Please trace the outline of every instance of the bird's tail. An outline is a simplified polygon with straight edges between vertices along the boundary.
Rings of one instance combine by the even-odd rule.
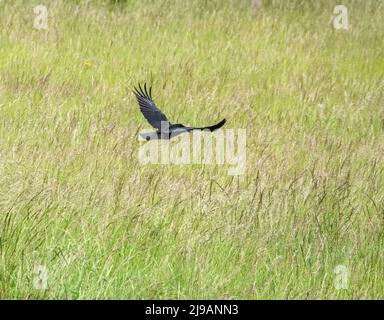
[[[226,123],[226,119],[223,119],[223,120],[216,124],[211,126],[205,127],[195,128],[191,128],[194,130],[208,130],[212,132],[220,128]]]

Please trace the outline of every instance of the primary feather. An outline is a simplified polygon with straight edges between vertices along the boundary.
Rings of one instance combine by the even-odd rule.
[[[138,88],[134,88],[134,93],[138,102],[141,111],[144,116],[151,125],[156,129],[161,130],[161,122],[164,121],[169,123],[169,121],[165,115],[159,110],[152,98],[151,93],[151,88],[149,88],[149,94],[144,83],[144,91],[139,83]]]

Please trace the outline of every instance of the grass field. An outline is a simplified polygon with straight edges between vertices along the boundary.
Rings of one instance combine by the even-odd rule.
[[[85,299],[90,298],[145,299],[149,298],[192,299],[236,298],[241,299],[349,299],[384,298],[384,45],[384,3],[380,1],[342,1],[348,9],[350,29],[336,31],[332,25],[334,1],[264,0],[262,9],[254,9],[249,0],[87,1],[1,1],[0,5],[0,299]],[[227,174],[228,165],[142,165],[138,160],[138,131],[149,127],[141,114],[131,90],[139,82],[152,83],[154,100],[173,121],[203,126],[227,118],[226,128],[247,129],[247,166],[245,174],[233,177]],[[48,31],[34,29],[34,7],[37,3],[48,7]],[[36,266],[46,268],[47,289],[42,290],[36,286]],[[341,275],[346,283],[346,289],[336,287]],[[339,265],[346,272],[338,275]]]

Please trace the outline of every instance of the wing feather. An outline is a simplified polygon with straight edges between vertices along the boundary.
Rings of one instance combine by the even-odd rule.
[[[144,116],[149,123],[156,129],[161,130],[161,121],[167,122],[170,124],[168,119],[165,114],[160,111],[153,100],[151,94],[151,86],[148,93],[147,87],[145,82],[143,89],[139,83],[138,88],[134,87],[134,91],[133,92],[135,95],[141,111]]]

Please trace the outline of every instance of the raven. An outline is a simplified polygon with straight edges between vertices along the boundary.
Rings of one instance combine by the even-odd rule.
[[[138,90],[135,86],[133,92],[135,95],[141,111],[144,116],[152,127],[158,130],[157,131],[148,133],[140,134],[140,136],[148,141],[149,140],[167,139],[168,140],[178,135],[186,132],[190,132],[194,130],[207,130],[211,132],[220,128],[225,124],[226,120],[224,119],[218,123],[214,125],[206,127],[187,127],[182,124],[171,124],[168,119],[158,108],[154,102],[152,98],[151,91],[151,86],[148,91],[145,83],[143,89],[139,83]]]

